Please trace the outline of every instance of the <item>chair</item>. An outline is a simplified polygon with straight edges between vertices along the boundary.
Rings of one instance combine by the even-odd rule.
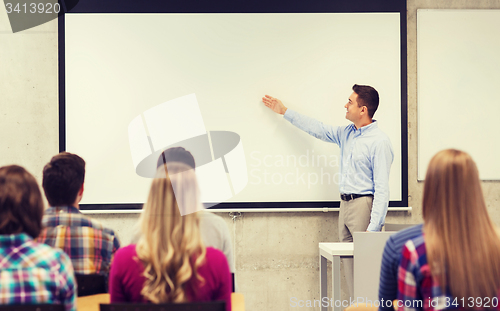
[[[232,285],[232,293],[235,293],[235,274],[233,273],[231,273]]]
[[[417,225],[415,224],[402,224],[386,223],[384,226],[386,232],[398,231]]]
[[[225,301],[213,301],[211,302],[201,302],[179,303],[156,304],[138,303],[132,303],[110,304],[100,304],[100,311],[225,311]]]
[[[378,293],[382,255],[387,239],[395,232],[353,232],[354,252],[354,296],[357,303],[365,303],[370,307],[378,298]]]
[[[0,305],[0,311],[65,311],[65,306],[61,304],[25,304],[21,305]]]
[[[107,280],[107,276],[98,274],[75,274],[78,292],[78,297],[86,296],[104,293],[107,293],[107,286],[106,282]]]

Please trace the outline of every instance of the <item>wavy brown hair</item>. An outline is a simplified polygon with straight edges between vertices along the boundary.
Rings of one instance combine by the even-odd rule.
[[[168,166],[168,173],[166,177],[167,165],[162,166],[158,169],[156,178],[152,182],[148,198],[141,217],[141,230],[143,234],[136,247],[138,257],[144,264],[144,275],[146,280],[141,293],[144,298],[154,303],[181,302],[187,302],[186,287],[193,281],[204,282],[203,278],[196,271],[205,262],[206,249],[201,239],[197,214],[193,213],[182,216],[178,206],[187,207],[191,210],[198,210],[200,206],[198,188],[194,170],[182,163],[170,162]]]
[[[500,288],[500,240],[496,228],[489,217],[483,195],[476,165],[469,154],[458,150],[450,149],[437,153],[430,162],[426,175],[423,198],[423,212],[425,239],[428,261],[432,276],[436,278],[444,291],[448,286],[452,295],[457,298],[480,297],[496,297]]]
[[[11,234],[26,233],[35,239],[39,234],[42,227],[42,220],[44,208],[42,197],[39,187],[35,179],[27,170],[20,166],[16,165],[5,166],[0,168],[0,234]]]

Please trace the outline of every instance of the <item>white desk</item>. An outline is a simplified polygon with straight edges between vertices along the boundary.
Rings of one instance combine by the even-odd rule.
[[[332,261],[332,288],[333,296],[329,298],[333,298],[334,311],[340,311],[342,307],[341,304],[341,293],[340,286],[341,282],[340,267],[340,259],[344,257],[353,257],[354,251],[353,243],[319,243],[320,263],[319,261],[320,269],[320,298],[322,302],[323,297],[328,297],[327,290],[327,260]],[[327,311],[328,307],[323,307],[323,303],[320,311]]]

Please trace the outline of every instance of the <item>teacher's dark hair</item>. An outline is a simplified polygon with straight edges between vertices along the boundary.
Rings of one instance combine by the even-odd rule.
[[[62,152],[52,158],[48,164],[46,164],[43,170],[43,181],[42,183],[45,194],[48,201],[51,206],[71,206],[75,201],[79,191],[84,182],[85,174],[85,161],[77,155],[66,152]]]
[[[368,114],[370,118],[374,118],[373,117],[378,107],[379,103],[379,96],[377,91],[373,87],[364,85],[359,85],[355,84],[352,88],[354,92],[358,95],[357,101],[359,107],[366,106],[368,110]]]
[[[23,167],[16,165],[5,166],[0,168],[0,235],[4,235],[25,233],[36,239],[42,229],[42,220],[44,209],[41,193],[38,185],[34,177],[26,170]]]

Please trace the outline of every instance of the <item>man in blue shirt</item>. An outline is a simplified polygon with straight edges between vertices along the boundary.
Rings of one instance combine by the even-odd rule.
[[[285,119],[304,131],[321,140],[339,145],[341,157],[340,166],[340,182],[339,187],[341,198],[339,220],[339,239],[343,242],[353,242],[352,232],[361,231],[380,231],[384,224],[389,202],[389,172],[394,156],[392,147],[388,136],[379,129],[377,121],[373,120],[373,116],[378,107],[379,101],[378,93],[373,87],[355,84],[349,98],[348,103],[344,106],[347,110],[345,117],[353,123],[347,126],[332,126],[300,114],[284,106],[279,99],[267,95],[262,99],[265,105],[277,113],[284,115]],[[353,295],[353,260],[344,260],[344,269],[351,298]]]

